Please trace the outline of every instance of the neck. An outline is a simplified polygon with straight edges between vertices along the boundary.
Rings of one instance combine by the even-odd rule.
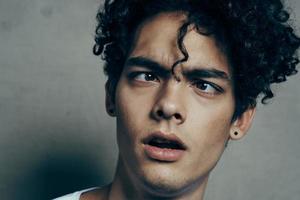
[[[136,200],[140,199],[155,200],[185,200],[203,200],[206,187],[208,180],[208,175],[203,178],[195,183],[194,183],[189,187],[176,195],[171,197],[160,196],[156,194],[155,195],[151,194],[150,190],[142,186],[142,184],[137,184],[136,181],[131,178],[128,172],[120,158],[117,166],[117,170],[108,195],[108,200],[118,199],[121,200]]]

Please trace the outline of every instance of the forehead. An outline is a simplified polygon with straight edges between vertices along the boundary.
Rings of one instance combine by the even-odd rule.
[[[181,12],[174,12],[170,13],[162,13],[149,19],[142,24],[137,31],[133,48],[130,54],[130,57],[135,57],[140,56],[149,58],[158,62],[162,65],[170,67],[178,60],[183,58],[183,53],[179,50],[177,42],[178,38],[178,31],[186,19],[185,15]],[[199,34],[191,25],[185,37],[183,43],[189,55],[188,61],[182,64],[186,67],[193,66],[198,66],[212,68],[218,68],[228,73],[229,73],[229,68],[227,58],[223,52],[218,48],[215,41],[212,37]]]

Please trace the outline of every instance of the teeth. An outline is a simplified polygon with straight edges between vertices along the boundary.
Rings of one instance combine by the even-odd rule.
[[[155,142],[160,143],[171,143],[171,141],[163,139],[154,139]]]

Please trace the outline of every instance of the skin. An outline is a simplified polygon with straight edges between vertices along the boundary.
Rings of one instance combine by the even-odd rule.
[[[117,137],[119,149],[119,159],[116,174],[112,184],[99,190],[88,192],[82,195],[81,199],[199,199],[203,199],[205,189],[210,173],[217,163],[221,156],[229,139],[240,139],[245,135],[252,121],[255,109],[249,109],[232,123],[235,105],[231,70],[225,55],[217,46],[214,38],[198,34],[191,25],[185,37],[184,44],[189,55],[188,61],[176,66],[173,75],[171,68],[174,63],[183,57],[177,46],[177,33],[185,18],[184,14],[179,13],[162,13],[148,20],[141,25],[136,34],[136,38],[132,49],[117,85],[115,94],[112,93],[108,82],[107,87],[107,108],[109,115],[117,117]],[[187,147],[182,157],[174,162],[163,162],[149,158],[145,153],[145,144],[141,141],[152,133],[159,131],[166,134],[176,135]],[[152,67],[153,63],[161,69],[158,71]],[[233,134],[238,131],[238,135]]]

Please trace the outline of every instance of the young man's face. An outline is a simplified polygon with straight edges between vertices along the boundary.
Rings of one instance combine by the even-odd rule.
[[[174,13],[161,14],[149,20],[142,25],[137,33],[135,43],[122,73],[116,89],[115,102],[108,102],[114,105],[117,119],[117,136],[121,160],[132,179],[142,186],[162,191],[177,192],[207,180],[209,172],[213,169],[223,152],[230,133],[234,127],[231,122],[235,107],[230,68],[226,57],[219,49],[211,37],[204,36],[190,29],[184,38],[184,44],[189,55],[189,60],[175,67],[175,77],[171,72],[171,66],[183,56],[177,46],[177,32],[182,24],[183,16]]]

